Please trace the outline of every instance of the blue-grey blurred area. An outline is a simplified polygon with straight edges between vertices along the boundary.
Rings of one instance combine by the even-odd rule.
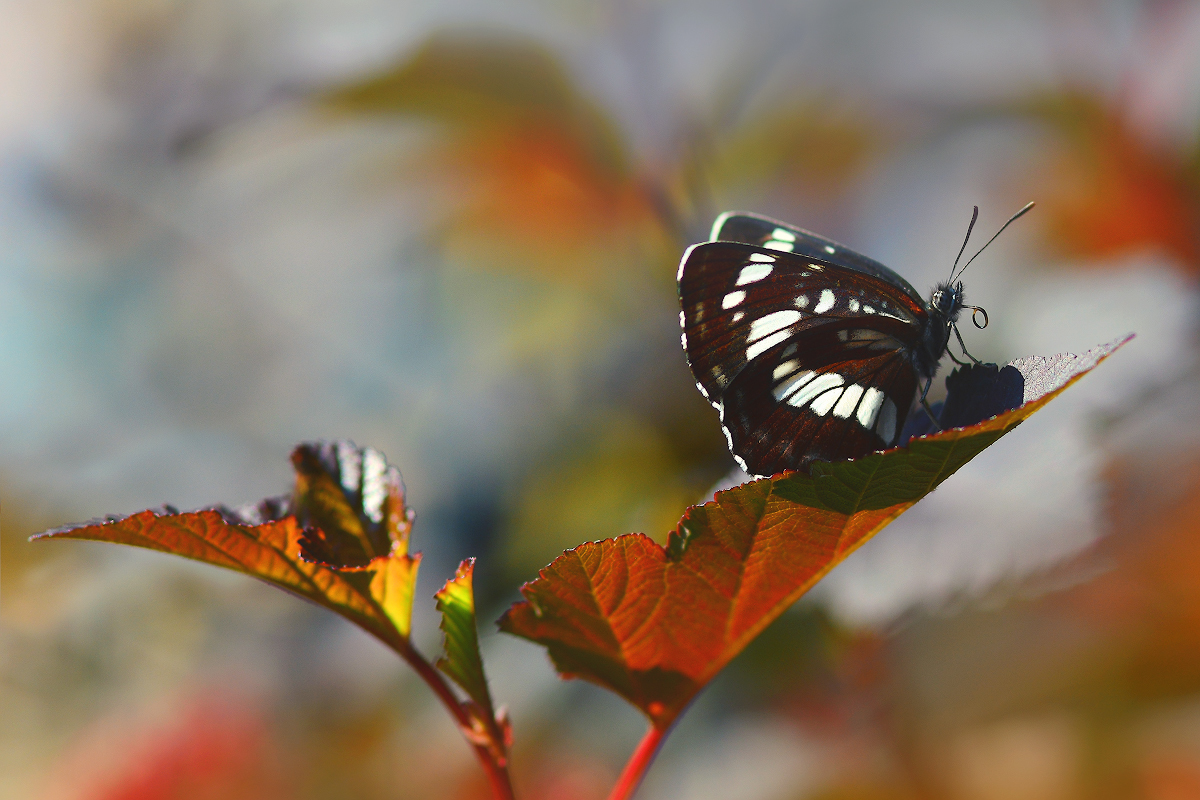
[[[26,543],[27,535],[55,525],[170,503],[183,508],[254,501],[290,487],[289,451],[296,441],[346,437],[381,450],[402,470],[417,518],[412,547],[424,552],[414,636],[427,654],[441,643],[431,597],[461,558],[474,554],[485,655],[495,694],[514,714],[514,769],[521,798],[603,798],[642,730],[638,714],[592,686],[559,682],[538,647],[493,634],[491,622],[541,566],[576,543],[642,530],[662,542],[688,504],[703,501],[732,468],[715,413],[696,390],[680,348],[674,274],[681,254],[724,209],[764,212],[847,243],[926,288],[947,274],[975,204],[985,237],[1029,199],[1039,203],[965,272],[967,300],[988,308],[990,327],[962,331],[972,352],[986,361],[1081,350],[1135,331],[1138,338],[852,556],[723,674],[674,733],[642,792],[646,798],[1168,798],[1200,796],[1200,505],[1200,389],[1196,340],[1200,234],[1200,6],[1189,2],[778,2],[450,3],[3,0],[0,20],[0,798],[477,798],[487,789],[470,752],[415,679],[380,645],[329,614],[241,576],[133,549],[65,542]]]

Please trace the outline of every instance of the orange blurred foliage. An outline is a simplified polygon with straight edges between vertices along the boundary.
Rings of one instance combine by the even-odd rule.
[[[461,138],[441,151],[434,167],[461,177],[466,185],[461,208],[445,230],[450,250],[485,256],[493,266],[498,258],[536,271],[568,277],[585,275],[588,270],[612,270],[629,264],[628,252],[644,237],[655,234],[658,224],[656,211],[644,187],[635,178],[596,162],[585,143],[551,120],[532,117],[512,125]]]
[[[1157,250],[1170,256],[1190,275],[1200,274],[1200,198],[1193,164],[1182,154],[1150,141],[1132,127],[1119,108],[1085,96],[1067,95],[1039,105],[1035,116],[1042,116],[1062,138],[1062,145],[1038,180],[1039,205],[1045,210],[1050,239],[1067,256],[1085,259],[1110,259],[1141,250]]]

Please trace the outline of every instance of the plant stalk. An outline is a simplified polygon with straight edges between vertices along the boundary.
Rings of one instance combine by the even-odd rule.
[[[635,749],[610,794],[607,800],[628,800],[640,785],[649,767],[653,761],[667,734],[667,729],[660,729],[651,724],[646,734]]]
[[[408,640],[398,638],[387,642],[417,673],[427,684],[450,713],[461,730],[468,731],[472,729],[472,720],[440,672],[421,655]],[[486,772],[495,800],[515,800],[507,763],[500,763],[488,746],[467,739]],[[492,720],[487,730],[494,737],[500,735],[497,725]],[[505,744],[502,738],[495,742],[501,751],[505,751]]]

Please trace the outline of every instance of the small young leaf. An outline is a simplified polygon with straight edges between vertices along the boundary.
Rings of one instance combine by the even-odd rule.
[[[269,498],[257,504],[233,510],[225,507],[182,513],[168,507],[48,531],[32,538],[88,539],[134,545],[170,553],[243,572],[293,592],[338,613],[393,647],[407,648],[419,555],[408,556],[407,545],[413,515],[406,507],[401,474],[376,451],[343,441],[299,445],[291,456],[297,472],[296,490],[291,497]]]
[[[667,728],[699,690],[773,620],[849,554],[970,460],[1113,352],[1127,339],[1093,349],[1081,356],[1022,359],[1011,364],[1021,375],[1023,404],[970,427],[952,429],[910,441],[907,446],[849,461],[814,464],[810,473],[784,473],[718,493],[713,501],[688,509],[664,548],[641,533],[586,544],[564,553],[521,589],[525,599],[509,609],[499,622],[501,630],[544,644],[561,675],[586,679],[617,692],[646,713],[657,728]]]
[[[467,693],[469,700],[464,706],[476,726],[475,739],[492,749],[501,763],[505,761],[510,734],[506,716],[495,711],[485,675],[479,647],[473,592],[473,573],[475,558],[468,558],[461,563],[455,574],[436,595],[437,607],[442,614],[441,628],[445,635],[444,647],[445,655],[437,660],[437,666]]]
[[[475,559],[469,558],[461,562],[453,579],[448,580],[442,589],[435,594],[438,609],[442,614],[441,628],[445,634],[444,650],[446,655],[437,661],[437,666],[457,683],[480,708],[492,713],[492,703],[483,669],[479,648],[472,582]]]

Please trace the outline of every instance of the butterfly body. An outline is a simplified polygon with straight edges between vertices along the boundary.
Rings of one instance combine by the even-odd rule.
[[[924,329],[921,344],[913,353],[914,367],[922,378],[930,378],[935,375],[942,355],[946,352],[953,324],[957,322],[964,304],[963,283],[946,281],[938,284],[934,289],[926,306],[928,321]]]
[[[683,345],[699,389],[718,410],[731,452],[748,474],[765,475],[789,469],[808,469],[812,462],[841,460],[896,446],[920,386],[934,377],[964,303],[962,284],[950,281],[937,284],[927,302],[907,281],[883,265],[823,237],[753,214],[724,214],[714,224],[712,240],[686,250],[678,274]]]

